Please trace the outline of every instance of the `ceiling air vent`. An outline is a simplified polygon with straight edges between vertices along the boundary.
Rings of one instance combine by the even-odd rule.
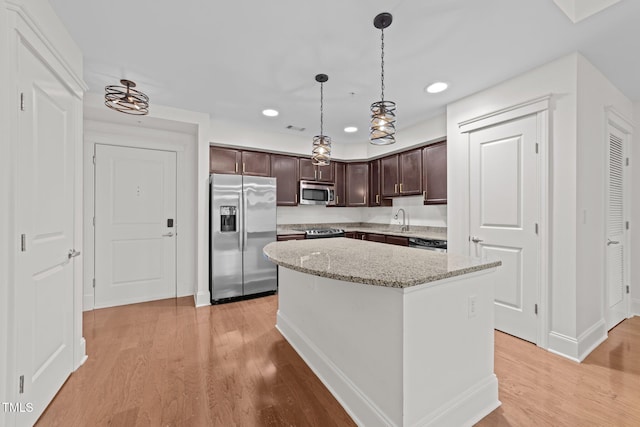
[[[294,125],[289,125],[285,127],[287,128],[287,129],[296,131],[301,132],[305,131],[307,129],[303,127],[292,126]]]

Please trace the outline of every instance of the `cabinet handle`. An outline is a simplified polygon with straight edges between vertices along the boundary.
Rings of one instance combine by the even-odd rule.
[[[361,236],[361,240],[365,240],[365,236],[363,233]]]
[[[317,171],[318,173],[317,169],[314,169],[314,179],[317,180]]]
[[[237,175],[238,171],[238,164],[236,161],[235,166],[235,172]]]
[[[378,194],[376,194],[376,203],[379,204],[380,202],[380,195]]]
[[[295,204],[298,204],[298,196],[296,192],[295,197]]]
[[[364,195],[363,202],[366,206],[367,203],[367,197],[366,192]]]
[[[400,193],[403,193],[403,189],[402,186],[403,188],[403,183],[400,183],[399,185],[400,191]]]
[[[245,169],[245,167],[246,165],[244,161],[243,164],[242,171],[244,175],[245,172],[246,167]]]
[[[423,201],[427,201],[427,194],[426,190],[424,191],[423,192]]]
[[[394,193],[398,193],[398,184],[396,184],[398,183],[394,184]]]
[[[322,172],[320,169],[319,174],[319,178],[321,181],[322,177]]]

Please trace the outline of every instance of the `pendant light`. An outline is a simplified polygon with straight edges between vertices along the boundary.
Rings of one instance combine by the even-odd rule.
[[[313,137],[312,156],[312,163],[315,165],[330,165],[331,149],[331,138],[323,134],[323,84],[328,81],[328,76],[325,74],[319,74],[315,76],[315,80],[321,84],[320,89],[320,101],[321,99],[320,108],[320,134]]]
[[[124,86],[112,85],[105,87],[105,105],[114,110],[124,113],[134,115],[147,115],[149,111],[149,99],[147,95],[138,90],[134,89],[137,85],[132,81],[123,79],[119,82]]]
[[[377,15],[374,19],[374,27],[381,30],[381,100],[371,104],[370,143],[376,145],[387,145],[395,143],[395,124],[396,120],[395,115],[396,106],[395,102],[384,100],[384,29],[388,27],[392,21],[392,14],[384,12]]]

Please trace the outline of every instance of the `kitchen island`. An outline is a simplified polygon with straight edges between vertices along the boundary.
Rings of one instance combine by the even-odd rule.
[[[264,255],[279,266],[277,328],[360,426],[455,426],[472,425],[499,406],[497,380],[493,371],[493,294],[492,273],[501,263],[379,243],[342,238],[275,242],[264,247]]]

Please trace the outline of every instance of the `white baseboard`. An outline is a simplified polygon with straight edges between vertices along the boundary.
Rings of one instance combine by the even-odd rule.
[[[341,370],[300,331],[278,310],[276,327],[285,338],[302,358],[309,367],[339,402],[357,425],[362,426],[368,426],[393,427],[397,425],[358,388],[343,374]]]
[[[498,399],[498,381],[495,374],[491,374],[490,376],[477,383],[462,394],[443,405],[434,413],[429,414],[415,424],[415,426],[431,427],[444,426],[473,426],[483,418],[502,404]]]
[[[548,342],[548,351],[579,363],[583,361],[596,347],[606,340],[607,334],[606,323],[604,319],[601,319],[580,335],[577,339],[566,335],[555,332],[550,332]]]
[[[630,308],[630,315],[633,316],[640,316],[640,299],[635,298],[631,298],[630,303],[631,307]]]
[[[84,294],[83,297],[83,311],[92,311],[94,308],[94,294],[92,293],[90,294]]]
[[[211,293],[207,290],[208,291],[201,291],[194,295],[194,298],[195,306],[198,307],[206,306],[211,305],[210,294]]]
[[[86,353],[86,341],[84,337],[81,337],[78,344],[78,348],[76,354],[76,366],[74,367],[74,371],[76,370],[85,363],[88,358],[87,354]]]

